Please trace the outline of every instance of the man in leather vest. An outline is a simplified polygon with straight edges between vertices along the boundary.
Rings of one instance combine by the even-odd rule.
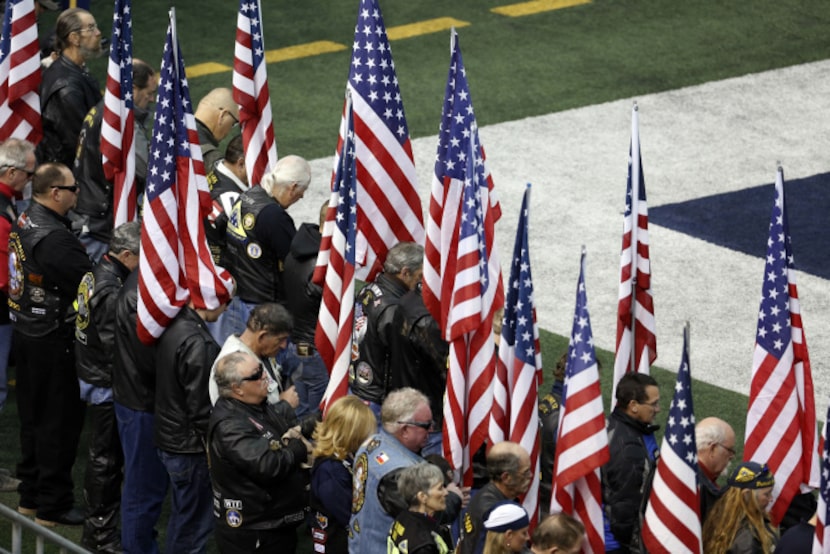
[[[242,193],[248,190],[249,186],[244,154],[242,135],[236,135],[227,145],[224,158],[215,164],[212,171],[208,172],[207,176],[212,202],[212,211],[207,217],[205,223],[205,232],[209,247],[215,264],[226,267],[226,233],[228,218],[234,204]]]
[[[9,237],[9,307],[14,326],[13,341],[17,370],[18,411],[20,419],[22,459],[17,468],[17,475],[21,479],[19,512],[36,517],[44,525],[66,524],[78,525],[83,522],[83,513],[74,506],[72,471],[84,415],[75,368],[74,345],[74,328],[75,310],[73,305],[81,279],[92,267],[83,247],[70,230],[70,222],[65,216],[75,205],[78,189],[71,171],[62,164],[47,163],[39,167],[32,178],[33,203],[18,219]]]
[[[0,301],[7,305],[9,280],[8,263],[8,239],[12,224],[16,221],[18,213],[14,203],[14,197],[22,192],[34,173],[36,165],[33,145],[26,140],[11,138],[0,144]],[[0,314],[0,413],[3,410],[7,396],[7,370],[12,340],[12,327],[7,309],[1,309]],[[20,481],[12,477],[8,470],[0,468],[0,492],[16,492]]]
[[[40,162],[59,162],[71,167],[75,158],[79,135],[84,118],[89,110],[101,100],[100,84],[88,73],[86,62],[101,55],[101,33],[92,14],[82,8],[70,8],[61,13],[56,22],[56,41],[60,56],[43,73],[40,91],[43,137],[37,148],[37,157]]]
[[[121,553],[121,542],[118,527],[118,520],[121,495],[123,456],[113,404],[112,383],[113,361],[115,346],[115,311],[118,294],[127,275],[138,266],[140,242],[140,222],[128,222],[114,229],[108,252],[89,274],[84,275],[78,290],[78,313],[75,324],[76,343],[75,349],[81,397],[86,403],[92,427],[88,445],[88,456],[84,481],[84,493],[87,503],[86,517],[81,544],[98,554]]]
[[[299,156],[289,155],[280,159],[272,171],[264,176],[260,186],[253,186],[239,197],[228,216],[226,235],[227,241],[227,268],[235,278],[237,287],[236,294],[222,319],[222,336],[226,337],[233,333],[239,334],[243,332],[251,309],[257,304],[274,301],[285,304],[281,280],[284,262],[297,228],[287,209],[302,198],[311,180],[311,171],[308,162]]]

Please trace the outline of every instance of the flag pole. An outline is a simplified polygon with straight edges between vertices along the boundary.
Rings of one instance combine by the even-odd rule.
[[[634,100],[632,114],[631,147],[631,227],[631,278],[630,282],[631,290],[631,343],[630,372],[637,372],[636,359],[636,312],[637,300],[636,293],[638,249],[637,234],[639,223],[639,210],[638,203],[639,199],[640,167],[640,155],[638,113],[638,104]]]
[[[690,360],[691,357],[690,338],[690,321],[686,320],[684,327],[684,339],[686,346],[687,354]]]

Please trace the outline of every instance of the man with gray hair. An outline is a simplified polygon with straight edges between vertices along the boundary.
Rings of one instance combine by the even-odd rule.
[[[410,351],[404,329],[406,323],[404,313],[400,303],[401,299],[407,292],[415,289],[422,279],[424,248],[414,242],[402,242],[390,248],[384,263],[384,271],[371,283],[366,284],[356,297],[354,321],[354,337],[359,349],[358,358],[353,360],[349,370],[349,379],[352,392],[366,402],[377,415],[386,395],[391,388],[393,368],[402,367],[405,362],[404,358]]]
[[[84,495],[87,501],[83,534],[80,544],[95,552],[115,553],[122,551],[118,526],[122,478],[123,456],[114,409],[112,387],[113,358],[115,350],[115,308],[118,294],[127,276],[138,266],[140,243],[140,222],[129,222],[119,226],[113,232],[108,251],[92,271],[85,274],[78,288],[78,311],[75,321],[75,354],[81,397],[87,404],[91,427],[84,484]]]
[[[718,478],[725,473],[731,461],[735,456],[736,437],[733,429],[728,423],[718,417],[707,417],[696,424],[695,434],[698,457],[698,472],[700,484],[700,508],[701,522],[705,521],[706,516],[709,511],[725,492],[727,487],[720,487],[717,482]]]
[[[434,426],[429,400],[424,394],[412,388],[402,388],[389,393],[382,405],[380,433],[374,435],[357,451],[353,468],[353,503],[349,534],[349,553],[354,554],[369,552],[380,552],[384,548],[391,525],[399,513],[408,508],[408,504],[398,491],[397,482],[401,472],[405,468],[424,461],[418,453],[427,443],[429,432]],[[461,505],[462,491],[452,482],[447,488],[451,493],[447,498],[446,520],[451,521],[457,516]]]
[[[222,320],[222,340],[232,333],[243,333],[250,310],[257,304],[275,301],[284,304],[285,298],[282,285],[283,262],[289,251],[292,240],[296,233],[296,226],[287,209],[302,198],[311,180],[310,166],[306,160],[298,156],[290,155],[280,159],[272,171],[264,176],[260,186],[254,186],[240,195],[229,213],[226,231],[227,245],[227,268],[236,280],[237,292]]]

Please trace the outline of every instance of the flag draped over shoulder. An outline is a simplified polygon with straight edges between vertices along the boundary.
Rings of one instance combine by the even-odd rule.
[[[321,411],[324,416],[333,402],[348,393],[348,371],[351,359],[355,287],[355,247],[358,219],[357,203],[358,199],[355,175],[355,160],[352,103],[347,94],[344,140],[339,158],[340,163],[335,174],[334,185],[329,203],[329,210],[334,210],[335,215],[332,226],[326,227],[331,245],[323,281],[323,292],[315,338],[316,346],[327,368],[331,368],[329,382],[321,402]]]
[[[648,374],[650,365],[657,359],[653,300],[651,290],[651,268],[649,254],[648,213],[640,150],[638,108],[636,103],[632,110],[632,125],[622,246],[617,328],[612,404],[615,397],[616,385],[625,373],[632,371]]]
[[[184,304],[190,301],[199,309],[215,309],[228,301],[233,290],[230,274],[214,265],[204,234],[203,219],[210,212],[211,204],[185,73],[185,68],[175,31],[175,17],[172,8],[160,72],[159,93],[156,108],[144,205],[139,266],[138,312],[137,332],[142,342],[149,344],[159,337]]]
[[[463,472],[466,484],[470,484],[472,477],[470,455],[483,445],[488,436],[492,397],[492,382],[496,366],[492,328],[494,313],[503,305],[504,297],[500,267],[494,241],[494,225],[500,216],[500,207],[493,193],[493,183],[485,164],[485,158],[478,136],[476,121],[456,31],[451,34],[451,58],[442,116],[429,212],[428,235],[425,250],[423,297],[425,305],[439,324],[445,339],[450,343],[449,366],[444,408],[444,454],[454,468]]]
[[[42,133],[39,94],[41,75],[37,23],[35,13],[35,0],[6,0],[2,31],[0,35],[0,142],[10,138],[24,139],[36,145],[41,139]]]
[[[554,466],[550,513],[564,512],[581,521],[585,527],[587,540],[583,552],[596,554],[604,552],[604,540],[600,467],[609,461],[610,454],[597,365],[585,286],[585,250],[583,246],[577,289],[574,322],[569,344]]]
[[[113,183],[113,202],[114,228],[137,217],[137,197],[135,171],[135,148],[134,137],[132,31],[131,4],[130,0],[116,0],[114,7],[112,33],[102,122],[100,147],[104,173],[107,179]]]
[[[277,159],[277,152],[273,129],[272,112],[268,87],[260,0],[240,0],[234,55],[233,86],[233,98],[239,106],[239,116],[242,133],[247,175],[251,186],[260,184],[263,176],[275,166]]]
[[[353,101],[356,175],[360,214],[356,248],[357,277],[370,282],[381,269],[389,249],[399,242],[416,242],[422,245],[424,236],[422,208],[416,187],[416,177],[411,144],[402,99],[390,46],[381,12],[376,0],[361,0],[355,30],[354,43],[348,82]],[[319,284],[331,245],[324,231],[314,282]],[[334,174],[337,170],[344,137],[342,124],[334,161]],[[330,209],[327,213],[325,226],[333,225],[334,211]]]
[[[779,166],[775,183],[775,200],[772,212],[753,361],[743,460],[767,464],[775,476],[772,505],[769,509],[772,522],[777,526],[794,496],[800,491],[819,486],[816,413],[809,356],[802,323],[785,201],[783,171]]]
[[[535,526],[538,514],[539,469],[539,456],[540,446],[537,404],[538,396],[538,384],[541,379],[542,366],[530,263],[528,233],[530,188],[529,184],[524,195],[517,230],[509,281],[507,288],[504,317],[499,352],[499,367],[503,372],[508,389],[508,426],[505,433],[509,440],[521,444],[530,455],[531,467],[534,476],[522,503],[531,517],[531,527]]]
[[[695,424],[688,351],[689,340],[688,327],[684,333],[683,351],[667,423],[645,516],[642,538],[649,554],[702,554],[702,528],[700,516],[700,501]]]
[[[818,498],[817,517],[812,553],[815,554],[830,554],[830,527],[827,526],[830,521],[830,440],[828,440],[828,430],[830,422],[830,406],[828,406],[821,446],[821,457],[820,486]]]

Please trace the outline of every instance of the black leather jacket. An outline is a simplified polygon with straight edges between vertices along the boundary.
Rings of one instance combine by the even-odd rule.
[[[290,439],[284,444],[280,437],[291,427],[297,424],[293,411],[286,403],[250,405],[235,399],[220,397],[213,408],[208,430],[210,471],[214,490],[214,513],[219,525],[236,527],[235,522],[240,521],[239,527],[249,529],[266,529],[299,525],[304,519],[308,505],[309,471],[300,467],[307,459],[306,446],[298,439]]]
[[[223,267],[227,267],[226,254],[226,232],[228,221],[228,212],[243,191],[231,178],[218,170],[219,163],[207,175],[207,181],[210,188],[210,193],[212,201],[212,211],[205,219],[205,233],[214,263]]]
[[[457,552],[461,554],[470,554],[482,551],[476,549],[479,544],[483,545],[483,537],[487,534],[483,524],[485,514],[497,503],[509,499],[498,489],[494,483],[490,482],[480,489],[478,493],[472,498],[462,519],[460,532],[461,538]]]
[[[65,57],[61,56],[44,71],[40,89],[40,96],[43,137],[37,148],[37,158],[40,163],[49,162],[61,162],[71,169],[75,158],[78,140],[83,121],[88,111],[102,99],[99,83],[88,72],[86,67],[79,66]]]
[[[307,342],[313,345],[315,341],[315,335],[322,296],[322,287],[311,282],[321,241],[319,226],[315,224],[303,223],[292,241],[289,254],[285,260],[282,281],[286,306],[293,316],[294,320],[293,342]]]
[[[126,279],[118,295],[115,310],[115,354],[113,362],[113,399],[123,406],[136,411],[153,412],[155,404],[156,372],[155,363],[155,345],[149,346],[144,345],[137,336],[137,305],[138,271],[136,268]]]
[[[541,440],[540,455],[540,506],[542,513],[547,514],[549,509],[552,491],[553,468],[555,457],[558,427],[562,400],[563,382],[555,381],[550,391],[538,401],[538,414],[540,425],[540,436]]]
[[[129,273],[128,268],[115,258],[105,255],[96,267],[82,279],[78,294],[78,314],[76,318],[75,333],[76,339],[75,343],[76,365],[79,377],[88,383],[101,387],[112,387],[112,372],[115,347],[115,309],[118,293]]]
[[[408,290],[400,280],[382,272],[374,283],[366,284],[355,299],[355,339],[359,348],[359,357],[352,362],[349,371],[350,387],[355,395],[365,400],[381,404],[391,388],[391,372],[393,367],[400,367],[402,360],[410,351],[403,335],[404,323],[403,311],[400,307],[400,299]]]
[[[211,367],[221,348],[212,337],[203,320],[194,309],[184,306],[158,340],[156,348],[156,374],[155,439],[157,447],[168,452],[183,454],[203,453],[211,407],[208,391],[208,381]]]

